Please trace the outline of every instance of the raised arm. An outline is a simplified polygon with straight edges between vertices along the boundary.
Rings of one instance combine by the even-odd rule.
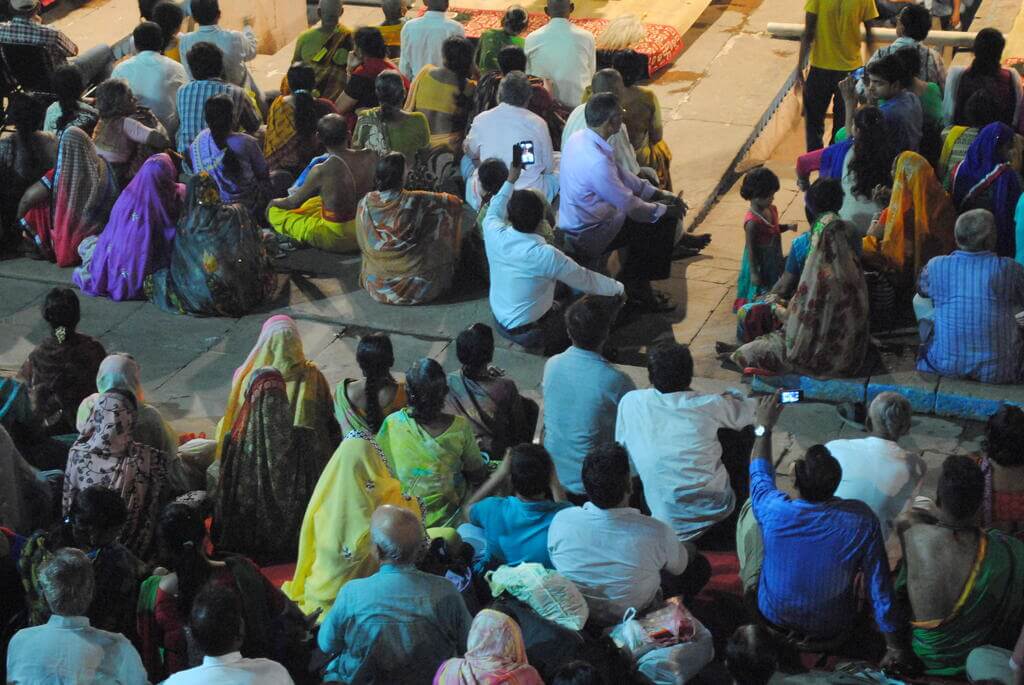
[[[816,36],[817,20],[817,13],[806,12],[804,30],[801,36],[797,68],[795,76],[795,86],[798,90],[802,90],[805,84],[804,71],[806,68],[811,46]]]

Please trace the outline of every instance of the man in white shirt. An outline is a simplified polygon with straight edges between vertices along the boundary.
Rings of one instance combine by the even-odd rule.
[[[411,82],[426,64],[443,65],[442,47],[445,39],[451,36],[465,37],[465,31],[462,25],[446,16],[449,4],[448,0],[426,0],[425,4],[427,11],[420,17],[406,21],[400,32],[400,56],[399,69]]]
[[[255,86],[244,64],[257,56],[257,39],[251,25],[252,19],[248,16],[243,19],[243,32],[223,29],[217,25],[221,15],[219,0],[191,0],[191,15],[200,26],[197,30],[182,35],[179,40],[180,55],[186,56],[193,45],[202,42],[210,43],[220,48],[224,57],[224,79],[237,86],[254,88]],[[190,79],[192,75],[186,62],[185,67]]]
[[[189,78],[182,64],[161,54],[163,47],[163,35],[160,26],[153,22],[147,21],[138,25],[133,32],[133,38],[138,54],[117,65],[112,72],[112,77],[126,80],[139,103],[150,109],[163,125],[170,137],[174,137],[178,128],[177,93],[181,86],[188,82]]]
[[[895,392],[883,392],[876,396],[868,408],[866,425],[872,434],[865,438],[833,440],[825,446],[842,467],[842,477],[835,495],[842,498],[859,500],[867,504],[879,519],[883,540],[887,539],[897,518],[911,503],[926,472],[926,465],[919,455],[902,449],[897,441],[910,432],[912,407],[905,397]]]
[[[526,36],[525,49],[529,64],[529,73],[550,81],[553,97],[569,107],[576,107],[581,103],[583,93],[596,69],[596,42],[593,34],[572,24],[568,19],[575,8],[570,0],[548,0],[545,10],[551,20],[545,25]]]
[[[722,461],[723,451],[719,438],[719,429],[741,430],[755,421],[756,400],[725,394],[703,394],[692,391],[693,360],[688,347],[667,341],[650,349],[648,355],[648,373],[652,388],[630,392],[623,397],[618,407],[615,440],[627,449],[644,488],[644,496],[653,517],[669,525],[680,540],[692,541],[707,533],[714,524],[728,519],[735,509],[736,499],[728,471]],[[738,476],[745,477],[745,459],[740,459]],[[724,536],[735,540],[734,527],[732,533]]]
[[[264,658],[243,658],[240,652],[244,634],[244,617],[239,596],[233,589],[220,586],[207,585],[193,600],[189,623],[189,631],[197,647],[204,655],[201,665],[173,674],[163,685],[204,685],[211,682],[220,685],[293,685],[293,681],[286,669],[280,663]]]
[[[528,141],[533,143],[535,162],[522,168],[521,174],[515,184],[515,190],[534,189],[543,193],[548,202],[553,201],[558,192],[558,176],[556,172],[552,141],[547,123],[541,117],[527,109],[533,91],[525,73],[513,71],[504,76],[498,87],[498,106],[476,115],[464,143],[464,166],[463,172],[467,175],[466,198],[468,204],[478,211],[481,203],[476,176],[478,167],[483,160],[493,158],[501,159],[508,166],[512,165],[513,144]]]
[[[489,301],[499,334],[534,353],[549,354],[563,350],[567,345],[564,322],[564,309],[554,299],[556,282],[562,282],[582,292],[616,297],[624,292],[622,284],[601,274],[583,268],[557,248],[547,243],[536,231],[544,218],[546,206],[543,200],[534,190],[514,190],[522,168],[514,163],[510,168],[508,180],[491,200],[483,222],[484,239],[490,274]]]
[[[548,534],[548,551],[555,570],[576,584],[586,599],[590,610],[590,619],[599,625],[609,626],[621,622],[625,612],[632,607],[641,613],[653,603],[662,589],[666,597],[682,594],[687,600],[700,591],[710,577],[710,564],[693,546],[679,541],[670,527],[629,507],[630,487],[629,456],[622,446],[609,442],[590,452],[584,459],[582,477],[589,501],[582,506],[562,510],[553,517]]]
[[[657,177],[655,172],[653,180],[647,173],[643,173],[624,125],[606,141],[612,146],[615,160],[624,173],[642,176],[653,183]],[[591,81],[591,94],[612,93],[621,99],[625,87],[620,73],[614,69],[608,68],[596,72]],[[572,111],[567,119],[562,131],[561,147],[564,148],[573,134],[586,128],[585,104],[581,104]],[[650,169],[645,171],[654,172]]]

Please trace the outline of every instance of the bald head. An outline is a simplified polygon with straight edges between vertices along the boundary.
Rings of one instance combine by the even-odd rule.
[[[317,126],[318,135],[322,144],[329,148],[341,148],[346,146],[348,139],[348,128],[347,123],[342,116],[335,114],[328,114],[321,118]]]
[[[552,18],[568,18],[574,9],[573,3],[569,0],[548,0],[544,11]]]
[[[391,505],[383,505],[374,512],[371,519],[370,534],[377,551],[378,558],[381,564],[409,565],[416,562],[423,548],[424,531],[420,519],[408,510]]]
[[[591,87],[593,94],[610,93],[621,98],[624,90],[624,83],[621,74],[616,70],[612,68],[606,68],[596,72],[592,78]]]
[[[321,20],[323,28],[333,28],[337,25],[343,13],[343,4],[342,0],[320,0],[318,4],[318,10]]]

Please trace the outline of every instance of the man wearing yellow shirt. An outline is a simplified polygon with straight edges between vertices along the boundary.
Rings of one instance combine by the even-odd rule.
[[[805,7],[805,27],[801,41],[795,88],[803,90],[807,152],[822,148],[825,116],[831,101],[833,108],[833,137],[837,129],[843,125],[845,117],[843,100],[838,88],[839,82],[862,65],[860,26],[864,26],[869,52],[872,42],[870,21],[879,17],[874,0],[807,0]],[[804,68],[809,60],[810,68],[805,79]]]
[[[344,10],[342,0],[320,0],[318,7],[320,25],[309,29],[297,37],[292,63],[301,62],[311,65],[316,73],[316,88],[322,97],[334,101],[343,92],[347,79],[346,67],[349,53],[354,45],[351,30],[339,22]]]

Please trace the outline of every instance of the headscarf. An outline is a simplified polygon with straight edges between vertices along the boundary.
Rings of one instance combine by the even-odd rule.
[[[892,196],[888,207],[883,237],[880,241],[872,236],[865,237],[863,243],[864,253],[879,254],[893,269],[906,273],[912,272],[915,279],[930,258],[950,253],[955,248],[954,229],[956,214],[948,195],[942,188],[930,164],[920,154],[906,150],[898,156],[894,164]]]
[[[350,580],[369,576],[377,571],[378,563],[373,553],[369,531],[371,515],[380,506],[388,504],[408,509],[422,519],[421,507],[417,499],[406,496],[385,455],[373,436],[368,433],[354,431],[348,434],[334,453],[318,481],[305,511],[299,539],[299,552],[293,578],[282,586],[282,590],[307,613],[323,608],[321,621],[333,604],[341,588]]]
[[[820,176],[823,178],[830,178],[841,179],[843,175],[843,165],[848,152],[853,148],[854,141],[851,137],[849,139],[836,143],[823,150],[820,165]]]
[[[66,267],[75,264],[79,258],[77,249],[82,240],[87,236],[99,234],[106,223],[109,213],[117,195],[116,181],[107,162],[98,155],[91,139],[79,128],[70,126],[61,133],[58,143],[58,154],[52,188],[53,226],[53,249],[58,266]]]
[[[978,198],[987,191],[990,197],[990,206],[986,207],[995,215],[997,229],[997,255],[1014,257],[1016,252],[1014,220],[1014,211],[1021,192],[1020,180],[1011,165],[999,156],[999,149],[1013,141],[1014,131],[1004,123],[996,122],[984,127],[969,148],[963,160],[954,171],[953,190],[953,199],[959,212],[963,212],[976,207]]]
[[[535,668],[529,665],[521,632],[515,621],[505,614],[489,609],[484,609],[477,614],[472,623],[467,641],[467,650],[464,658],[452,658],[442,664],[434,678],[433,685],[544,685]]]

